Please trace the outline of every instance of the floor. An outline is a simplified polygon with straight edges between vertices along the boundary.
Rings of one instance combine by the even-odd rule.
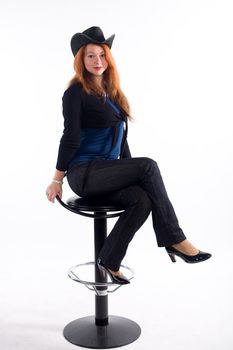
[[[51,209],[51,218],[31,218],[26,224],[23,220],[16,225],[13,222],[1,250],[1,290],[0,341],[2,350],[64,350],[80,348],[65,341],[62,333],[65,325],[75,319],[94,314],[94,293],[68,278],[67,271],[70,266],[92,260],[92,224],[89,219],[78,217],[59,208],[58,204]],[[132,241],[124,262],[135,269],[135,277],[130,284],[109,295],[109,314],[127,317],[135,321],[141,326],[142,331],[140,339],[124,348],[139,350],[153,348],[163,350],[171,349],[176,350],[220,350],[232,350],[233,346],[232,320],[233,314],[233,295],[231,247],[214,247],[215,238],[210,244],[202,238],[201,242],[214,254],[211,259],[200,264],[190,265],[179,259],[173,265],[163,248],[157,248],[151,228],[151,217],[147,221]],[[53,231],[55,217],[59,224],[59,230]],[[111,219],[109,229],[115,219]],[[68,237],[66,229],[71,231]],[[16,232],[21,232],[17,237]],[[77,231],[71,228],[77,227]]]

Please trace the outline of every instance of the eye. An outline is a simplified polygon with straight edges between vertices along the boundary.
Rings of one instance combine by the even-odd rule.
[[[92,54],[89,54],[87,57],[91,59],[94,57]]]
[[[102,58],[105,57],[105,53],[102,53],[101,56]]]

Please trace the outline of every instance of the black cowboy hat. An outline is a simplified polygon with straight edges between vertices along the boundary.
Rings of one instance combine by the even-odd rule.
[[[73,53],[74,57],[75,56],[80,48],[81,47],[88,44],[92,43],[97,44],[106,44],[111,50],[112,43],[115,36],[115,34],[111,35],[108,39],[105,39],[103,32],[100,27],[99,27],[94,26],[87,29],[81,33],[77,33],[72,36],[71,41],[71,49]]]

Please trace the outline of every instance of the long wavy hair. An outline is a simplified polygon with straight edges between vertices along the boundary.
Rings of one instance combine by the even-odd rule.
[[[120,87],[120,81],[115,62],[110,50],[108,46],[104,44],[98,46],[100,46],[104,49],[108,65],[107,69],[103,72],[103,85],[106,92],[112,100],[116,102],[120,107],[123,111],[125,115],[131,120],[133,119],[130,114],[130,107],[127,99]],[[84,60],[85,48],[87,46],[82,46],[78,51],[75,57],[73,66],[75,71],[75,75],[69,82],[68,86],[70,86],[77,82],[80,82],[84,90],[89,94],[93,94],[97,96],[101,97],[104,91],[96,84],[92,74],[87,71],[84,64]]]

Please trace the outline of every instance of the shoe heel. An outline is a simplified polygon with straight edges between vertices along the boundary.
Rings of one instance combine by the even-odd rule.
[[[104,279],[105,277],[106,279],[107,274],[106,270],[103,266],[99,265],[98,264],[98,268]]]
[[[169,256],[172,262],[175,263],[176,262],[176,258],[174,254],[168,253]]]

